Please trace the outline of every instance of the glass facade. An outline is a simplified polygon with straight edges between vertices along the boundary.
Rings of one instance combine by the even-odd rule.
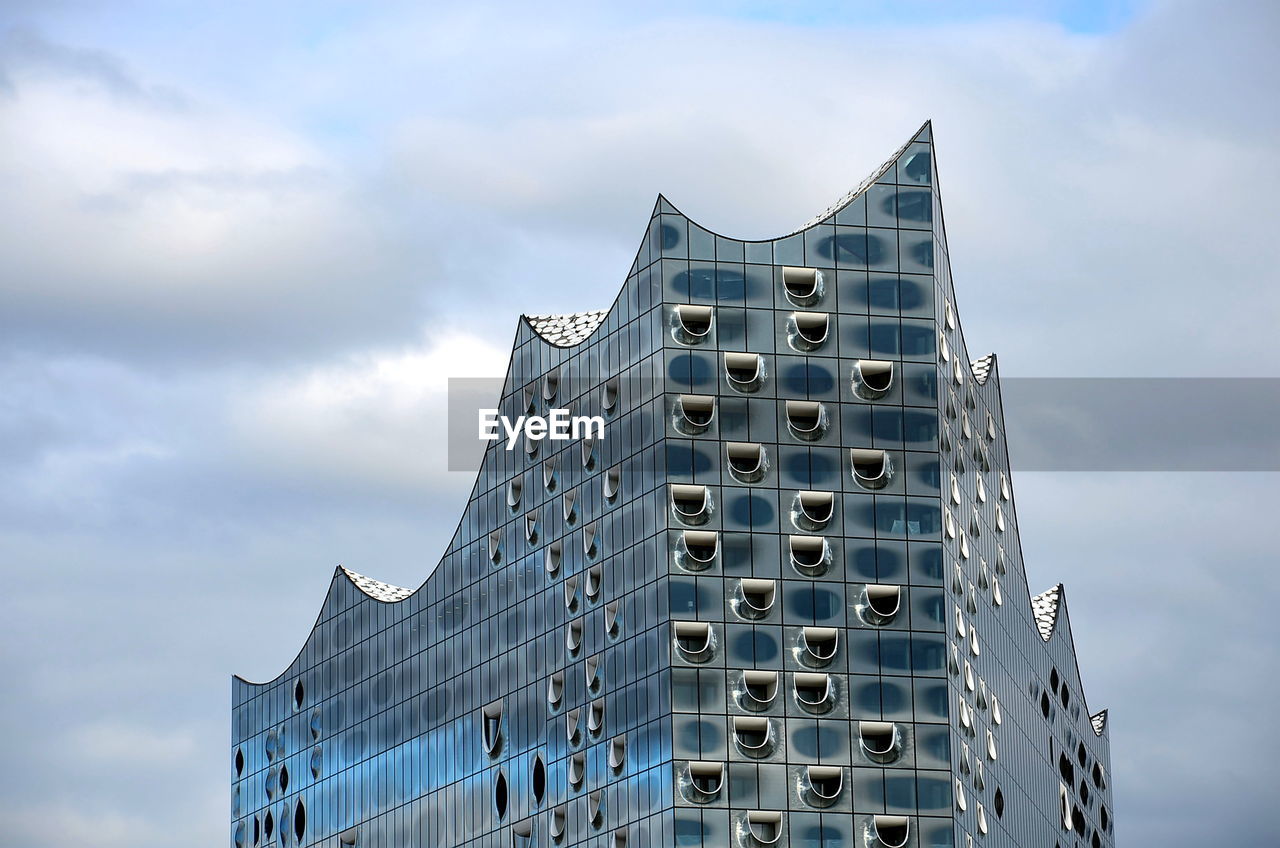
[[[415,592],[338,569],[314,629],[289,669],[269,684],[233,680],[231,841],[233,846],[774,846],[1097,846],[1113,844],[1106,715],[1086,710],[1061,586],[1032,598],[1021,562],[994,357],[970,361],[958,324],[928,126],[857,190],[805,229],[776,241],[742,242],[704,230],[660,197],[626,284],[608,312],[522,320],[500,405],[507,417],[562,408],[607,419],[604,437],[490,446],[456,534],[439,565]]]

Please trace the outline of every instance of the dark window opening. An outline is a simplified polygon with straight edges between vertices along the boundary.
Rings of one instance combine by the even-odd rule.
[[[494,788],[494,801],[496,813],[499,820],[504,819],[507,811],[508,801],[508,791],[507,782],[504,774],[500,771],[496,778]]]

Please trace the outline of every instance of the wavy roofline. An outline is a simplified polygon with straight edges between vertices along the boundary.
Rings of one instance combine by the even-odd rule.
[[[346,570],[341,564],[335,568],[315,619],[301,645],[293,657],[278,674],[268,680],[262,681],[253,681],[239,674],[233,673],[232,679],[246,685],[256,687],[263,687],[271,685],[281,680],[293,669],[311,641],[312,636],[324,617],[336,578],[340,574],[346,575]]]
[[[933,159],[934,189],[938,196],[936,225],[943,244],[947,244],[942,200],[936,177],[938,169],[931,120],[925,121],[891,156],[833,205],[792,232],[763,239],[743,239],[709,228],[682,211],[660,191],[649,218],[649,223],[659,214],[676,214],[714,236],[746,244],[773,242],[806,232],[835,216],[869,190],[927,130]],[[255,682],[233,673],[233,679],[254,687],[271,685],[287,676],[305,650],[321,620],[338,573],[364,595],[380,603],[397,604],[410,599],[423,589],[444,560],[466,517],[465,505],[445,550],[416,588],[397,587],[337,566],[319,613],[297,652],[280,673],[268,681]],[[539,315],[519,314],[517,332],[504,377],[504,389],[511,376],[511,367],[520,338],[520,327],[527,327],[532,337],[551,349],[569,350],[591,342],[615,312],[626,290],[626,281],[636,271],[649,234],[647,226],[632,263],[607,310],[589,310],[600,315],[599,321],[586,336],[571,344],[558,344],[544,337],[531,320]],[[956,331],[964,352],[956,351],[958,360],[963,361],[973,384],[984,389],[990,386],[998,405],[1001,422],[1005,420],[999,384],[998,358],[994,352],[970,361],[954,285],[951,281],[950,293],[954,299]],[[1036,630],[1033,599],[1030,591],[1020,533],[1015,538],[1024,583],[1027,587],[1027,605],[1031,612],[1031,627]],[[1080,697],[1087,714],[1088,702],[1068,615],[1067,636],[1080,686]],[[392,599],[367,590],[359,580],[406,592],[405,596]],[[1089,715],[1096,736],[1105,736],[1108,710]],[[1066,604],[1065,585],[1058,583],[1059,601],[1055,613],[1050,639],[1056,634],[1060,611]],[[483,459],[466,502],[471,503],[481,479]],[[1005,438],[1003,448],[1005,467],[1009,469],[1009,482],[1012,490],[1013,476]],[[1009,506],[1013,524],[1017,527],[1016,500],[1011,494]],[[672,211],[664,212],[664,204]]]
[[[954,351],[958,361],[965,363],[968,377],[994,400],[1001,422],[1007,422],[1003,407],[1003,396],[1000,390],[999,356],[992,352],[976,359],[970,359],[967,341],[963,327],[962,313],[954,284],[954,273],[950,272],[950,291],[955,317],[955,331],[962,349]],[[1007,436],[1001,440],[1001,450],[1010,485],[1009,512],[1014,527],[1019,529],[1013,536],[1027,594],[1025,603],[1030,615],[1030,628],[1040,636],[1036,623],[1033,598],[1028,577],[1014,493],[1014,470],[1009,457]],[[1079,694],[1083,711],[1089,715],[1096,737],[1106,736],[1106,716],[1109,710],[1105,709],[1090,714],[1087,695],[1068,613],[1066,630],[1069,649],[1071,653],[1080,690]],[[938,162],[936,144],[930,143],[933,157],[934,187],[937,191],[936,225],[943,245],[947,245],[944,204],[937,178]],[[1058,608],[1055,613],[1051,638],[1058,632],[1058,620],[1066,606],[1066,588],[1063,582],[1055,586],[1059,593]],[[1101,722],[1092,722],[1095,716],[1103,716]],[[950,271],[951,260],[948,250],[947,263]]]

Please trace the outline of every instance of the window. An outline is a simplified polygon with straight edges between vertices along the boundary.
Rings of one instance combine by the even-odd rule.
[[[772,725],[768,718],[760,717],[736,716],[732,718],[734,740],[739,750],[746,756],[756,758],[767,756],[774,749],[774,737]]]
[[[794,674],[793,683],[794,693],[796,701],[803,710],[815,714],[822,714],[830,711],[834,704],[834,695],[831,675],[823,673],[801,673]]]
[[[903,848],[907,843],[909,832],[909,819],[903,816],[875,815],[872,819],[872,830],[875,837],[884,848]]]
[[[792,348],[800,352],[812,351],[822,347],[827,340],[829,335],[830,316],[826,313],[804,312],[793,312],[788,323],[788,341]]]
[[[695,345],[702,344],[708,337],[712,329],[714,310],[711,306],[683,305],[675,306],[673,312],[672,333],[674,338],[679,342],[686,345]]]
[[[802,788],[801,793],[804,800],[812,806],[821,808],[832,805],[839,797],[843,789],[844,773],[841,767],[810,765],[805,767],[802,778]]]
[[[767,709],[773,702],[777,694],[778,676],[778,671],[748,670],[742,673],[742,691],[740,703],[745,709],[756,711]]]
[[[809,491],[799,491],[796,496],[792,511],[792,521],[798,529],[813,531],[820,530],[828,524],[834,515],[834,496],[833,492]]]
[[[805,576],[816,576],[826,573],[830,565],[832,557],[830,546],[826,538],[819,536],[810,536],[790,535],[788,539],[789,559],[792,566],[796,571]]]
[[[810,401],[788,400],[785,404],[786,417],[789,430],[794,437],[801,440],[810,441],[819,439],[825,434],[828,424],[826,411],[823,403]]]
[[[894,363],[889,360],[857,360],[854,365],[852,375],[852,385],[854,393],[859,397],[866,400],[876,400],[885,396],[891,388],[894,380]]]
[[[896,585],[882,584],[867,584],[863,591],[863,604],[859,606],[859,612],[867,623],[881,626],[891,623],[897,616],[901,606],[901,587]]]
[[[772,580],[743,578],[739,583],[740,603],[736,605],[736,610],[741,617],[749,619],[758,619],[766,617],[773,610],[776,600],[776,582]]]
[[[872,760],[879,763],[890,763],[900,756],[901,735],[896,725],[892,722],[860,721],[858,727],[860,746],[864,753]]]
[[[834,659],[838,645],[838,629],[826,627],[803,627],[799,638],[802,651],[801,660],[812,666],[826,666]]]
[[[724,356],[726,380],[731,388],[742,393],[750,393],[758,391],[762,384],[765,376],[765,369],[763,357],[758,354],[746,353],[732,353],[726,352]]]
[[[787,297],[794,305],[805,306],[811,305],[821,299],[824,289],[824,277],[820,270],[812,268],[789,267],[783,266],[782,271],[783,287]]]
[[[727,465],[731,476],[739,482],[748,483],[757,482],[762,479],[767,469],[767,456],[763,445],[756,443],[731,443],[726,443]]]
[[[709,518],[711,511],[711,500],[708,487],[701,485],[673,484],[671,488],[671,501],[673,513],[683,524],[694,525],[704,524]]]
[[[714,646],[713,631],[709,623],[692,621],[673,622],[674,638],[674,643],[680,655],[688,661],[693,662],[704,662],[710,659]]]
[[[892,463],[888,453],[884,450],[872,449],[859,449],[855,448],[850,450],[851,465],[854,479],[862,488],[873,490],[884,488],[890,480],[893,472]]]
[[[686,764],[681,784],[689,801],[697,803],[708,803],[719,797],[723,784],[725,766],[722,762],[691,762]]]
[[[718,532],[702,531],[684,530],[679,538],[676,553],[676,562],[687,571],[701,571],[707,568],[715,561],[718,550]]]
[[[673,426],[677,431],[686,435],[698,435],[706,432],[710,427],[714,419],[716,404],[715,398],[711,396],[695,395],[680,395],[675,399],[673,418]]]

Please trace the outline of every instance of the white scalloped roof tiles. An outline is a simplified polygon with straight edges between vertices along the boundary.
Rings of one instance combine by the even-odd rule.
[[[603,321],[609,310],[595,310],[561,315],[526,315],[525,317],[538,335],[550,344],[561,347],[576,345],[590,336]]]
[[[1036,623],[1043,640],[1048,641],[1052,634],[1056,620],[1060,597],[1060,587],[1056,586],[1031,598],[1031,602]]]
[[[413,590],[388,584],[354,572],[349,569],[342,567],[346,574],[357,588],[374,599],[385,602],[393,602],[402,600],[413,594]]]
[[[990,373],[994,360],[994,354],[989,354],[971,362],[971,367],[974,375],[974,379],[980,384],[985,383]]]

